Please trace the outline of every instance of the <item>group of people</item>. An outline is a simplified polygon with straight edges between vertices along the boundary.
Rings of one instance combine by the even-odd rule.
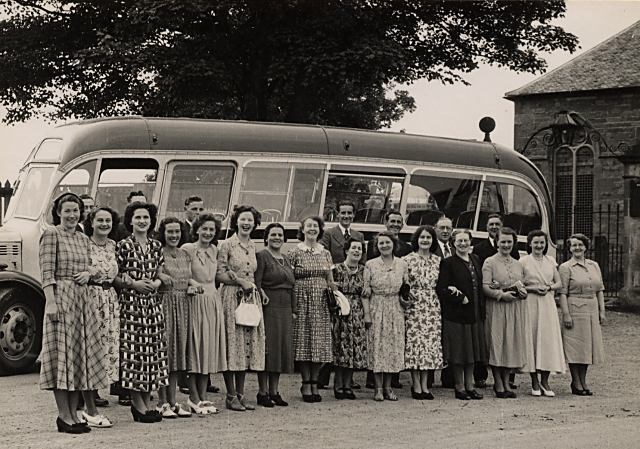
[[[280,223],[269,223],[263,231],[265,248],[257,252],[252,236],[261,223],[261,214],[251,205],[236,206],[229,220],[230,237],[218,242],[221,224],[217,217],[204,211],[202,198],[192,196],[185,201],[186,222],[174,217],[163,218],[156,230],[157,206],[132,196],[121,220],[112,208],[92,205],[87,212],[82,198],[67,192],[55,200],[52,209],[54,227],[44,230],[39,247],[44,294],[46,298],[40,388],[53,390],[58,410],[57,427],[60,432],[85,433],[92,427],[109,427],[113,424],[96,410],[97,391],[114,383],[131,392],[131,415],[136,422],[151,423],[167,419],[219,413],[206,394],[210,374],[222,372],[226,390],[225,407],[236,412],[256,409],[245,393],[246,372],[258,372],[257,404],[265,407],[288,406],[279,392],[279,374],[300,371],[302,401],[310,403],[320,402],[319,377],[322,365],[333,364],[335,399],[355,399],[353,373],[361,369],[371,371],[375,401],[396,400],[393,375],[408,369],[412,377],[411,395],[416,400],[432,399],[433,371],[442,370],[442,383],[451,382],[458,400],[483,399],[476,387],[486,381],[487,364],[493,374],[496,397],[515,398],[509,375],[515,371],[531,373],[532,396],[555,396],[548,382],[550,372],[563,373],[567,361],[572,375],[571,390],[576,395],[592,395],[585,378],[588,366],[603,359],[600,323],[605,320],[602,277],[596,262],[584,258],[589,242],[582,234],[569,238],[572,258],[558,267],[547,254],[548,236],[539,230],[530,233],[527,240],[528,255],[518,260],[516,232],[504,226],[499,215],[489,216],[489,239],[473,247],[469,230],[453,230],[451,220],[443,215],[434,226],[419,226],[408,243],[398,238],[404,223],[402,213],[391,209],[384,218],[386,229],[366,244],[363,234],[352,229],[355,207],[349,200],[338,203],[338,226],[325,230],[322,217],[307,217],[299,224],[298,244],[285,252],[286,230]],[[186,408],[176,401],[177,380],[187,372],[189,385]],[[554,297],[559,292],[562,321],[561,329]],[[86,407],[78,417],[77,410],[81,391]],[[158,390],[158,406],[151,405],[151,391]]]

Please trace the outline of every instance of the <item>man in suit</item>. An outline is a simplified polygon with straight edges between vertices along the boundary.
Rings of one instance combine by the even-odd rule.
[[[401,240],[399,235],[404,225],[404,219],[402,214],[398,210],[392,209],[385,214],[384,223],[387,230],[393,234],[398,240],[398,244],[394,252],[394,257],[403,257],[414,251],[411,244]],[[367,259],[372,259],[380,256],[378,250],[374,246],[374,239],[372,239],[368,242],[367,249]]]
[[[442,259],[450,257],[454,254],[454,250],[450,240],[453,229],[452,220],[444,215],[438,219],[434,226],[438,244],[434,253]],[[441,383],[443,388],[454,388],[454,381],[452,371],[448,368],[441,369]],[[428,375],[427,383],[429,388],[431,388],[434,381],[434,376],[431,370]]]
[[[399,235],[404,225],[404,217],[398,210],[392,209],[385,213],[384,222],[386,229],[396,237],[398,242],[394,251],[394,257],[403,257],[414,251],[411,244],[401,240]],[[372,259],[380,256],[378,250],[374,246],[374,239],[372,239],[368,242],[367,251],[367,259]],[[392,388],[402,388],[403,386],[399,380],[399,373],[392,375]],[[368,370],[366,384],[368,388],[374,388],[374,380],[372,372]]]
[[[502,215],[495,213],[488,215],[487,223],[488,239],[479,243],[473,247],[473,254],[477,255],[480,261],[481,267],[487,258],[497,254],[497,244],[499,233],[503,226]],[[474,370],[475,385],[479,388],[485,388],[488,375],[488,370],[486,365],[476,363]],[[510,255],[515,259],[518,260],[520,256],[516,245],[514,245]],[[510,376],[511,387],[514,388],[515,375],[512,373]]]
[[[338,204],[338,225],[332,228],[325,230],[324,234],[320,242],[331,254],[332,260],[334,264],[342,263],[345,259],[343,247],[345,243],[349,238],[361,241],[364,246],[364,235],[360,232],[352,229],[351,225],[353,221],[355,212],[355,204],[349,200],[340,200]],[[366,262],[366,255],[363,254],[361,263]]]
[[[329,229],[325,230],[320,243],[330,252],[334,265],[345,261],[344,246],[345,242],[351,239],[359,240],[364,244],[364,235],[361,233],[351,228],[355,213],[355,204],[350,200],[340,200],[337,205],[338,213],[338,225]],[[329,383],[332,369],[332,365],[328,363],[323,365],[319,373],[318,380],[319,388],[326,388]],[[366,254],[362,255],[361,263],[366,262]],[[352,388],[359,389],[360,385],[352,383]]]
[[[183,222],[184,230],[186,233],[186,242],[192,242],[191,232],[193,224],[198,217],[200,213],[204,212],[204,204],[202,199],[198,196],[189,196],[185,201],[184,209],[185,213],[185,221]]]

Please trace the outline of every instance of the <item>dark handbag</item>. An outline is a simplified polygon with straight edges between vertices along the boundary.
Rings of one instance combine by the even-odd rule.
[[[515,286],[510,286],[512,287],[502,289],[502,291],[507,293],[509,292],[513,292],[517,298],[522,299],[526,299],[527,296],[525,295],[523,296],[518,288],[514,285]]]
[[[408,302],[412,300],[410,293],[411,288],[409,284],[403,282],[403,283],[400,288],[400,296],[401,296],[403,300]]]
[[[336,297],[335,296],[332,289],[328,288],[326,288],[324,292],[325,297],[330,312],[334,313],[337,312],[338,308],[339,308]]]

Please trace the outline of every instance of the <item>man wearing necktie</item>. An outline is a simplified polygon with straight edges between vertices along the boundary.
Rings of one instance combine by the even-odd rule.
[[[350,228],[355,215],[355,204],[349,200],[340,200],[338,203],[338,225],[329,229],[325,230],[320,242],[331,254],[333,265],[341,264],[345,259],[344,248],[344,244],[351,238],[362,242],[364,248],[364,234]],[[332,369],[332,365],[327,363],[323,365],[319,373],[318,380],[319,388],[326,388],[329,383]],[[363,250],[362,258],[360,261],[363,265],[366,261],[366,255]],[[356,383],[352,383],[352,388],[357,389],[361,387]]]
[[[487,258],[497,254],[497,243],[500,231],[503,226],[502,215],[493,213],[488,216],[486,228],[488,232],[488,239],[473,246],[473,254],[479,256],[481,267]],[[479,388],[485,388],[488,375],[487,366],[476,362],[474,372],[475,386]],[[514,245],[510,255],[515,259],[518,260],[520,256],[516,245]],[[510,379],[513,388],[514,375],[512,373]]]

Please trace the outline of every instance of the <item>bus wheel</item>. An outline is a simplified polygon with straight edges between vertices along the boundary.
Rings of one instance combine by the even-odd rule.
[[[41,349],[42,309],[42,304],[36,299],[38,295],[30,295],[27,289],[10,286],[8,287],[0,287],[0,374],[6,375],[31,371]]]

